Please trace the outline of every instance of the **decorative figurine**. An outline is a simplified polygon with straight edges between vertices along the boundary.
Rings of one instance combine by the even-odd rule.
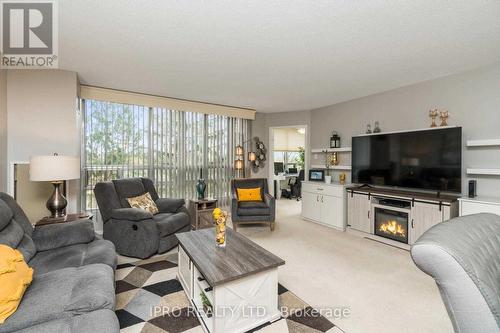
[[[372,133],[371,126],[370,124],[367,124],[367,127],[366,134],[371,134]]]
[[[213,217],[215,226],[216,226],[215,230],[216,234],[215,239],[216,237],[216,245],[219,247],[225,247],[226,243],[226,221],[228,214],[224,211],[219,208],[215,208],[213,211]]]
[[[339,180],[340,184],[343,184],[341,185],[345,184],[346,180],[346,175],[345,173],[341,173],[339,176]]]
[[[448,116],[449,118],[449,111],[440,111],[440,116],[441,122],[440,126],[448,126],[447,121]]]
[[[380,133],[381,131],[380,127],[379,126],[379,122],[377,121],[375,121],[375,126],[373,132],[374,133]]]
[[[430,126],[431,128],[433,127],[437,127],[436,121],[435,121],[438,115],[438,110],[436,109],[432,110],[429,110],[429,116],[432,120],[432,122]]]
[[[198,196],[198,199],[201,200],[205,198],[206,184],[202,174],[203,170],[204,169],[200,168],[200,177],[197,182],[196,187],[197,192]]]

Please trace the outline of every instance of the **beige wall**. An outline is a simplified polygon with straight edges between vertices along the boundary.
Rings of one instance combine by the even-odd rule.
[[[7,191],[7,70],[0,70],[0,191],[4,192]]]
[[[471,179],[478,179],[478,194],[485,196],[500,196],[500,177],[467,177],[464,170],[468,167],[500,168],[500,147],[488,149],[467,149],[464,142],[469,139],[500,139],[500,64],[471,71],[421,83],[307,112],[299,112],[290,118],[295,119],[310,119],[310,148],[325,148],[329,143],[329,138],[333,130],[338,131],[342,139],[342,146],[351,146],[351,136],[363,133],[368,123],[372,124],[378,120],[383,131],[405,130],[429,127],[428,110],[432,108],[447,109],[452,113],[448,124],[463,126],[464,143],[463,166],[463,193],[466,193],[467,181]],[[281,118],[278,114],[258,114],[259,123],[258,132],[262,126],[271,124],[288,125],[287,116]],[[312,158],[305,162],[319,163]],[[268,116],[273,121],[268,121]]]
[[[8,116],[7,125],[8,179],[10,185],[13,178],[11,167],[13,163],[27,162],[30,156],[49,154],[56,152],[62,155],[80,155],[80,144],[79,113],[77,109],[77,73],[59,70],[9,70],[7,76],[7,106]],[[68,185],[68,212],[76,212],[79,197],[78,192],[79,184],[75,181],[70,181]],[[9,190],[12,194],[12,186]],[[45,201],[39,204],[44,205]]]

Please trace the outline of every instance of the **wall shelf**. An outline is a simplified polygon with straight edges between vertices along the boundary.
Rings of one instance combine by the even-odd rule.
[[[311,165],[311,169],[321,169],[338,170],[351,170],[351,166],[342,165],[332,166],[328,167],[328,168],[324,165]]]
[[[489,175],[500,176],[500,169],[496,168],[497,169],[490,168],[492,169],[482,168],[467,168],[467,170],[466,171],[468,175]]]
[[[468,148],[469,147],[483,147],[496,146],[500,146],[500,139],[487,139],[485,140],[468,140],[466,144]]]
[[[350,147],[344,147],[340,148],[326,148],[312,149],[311,152],[314,153],[324,153],[343,152],[351,152],[352,148]]]

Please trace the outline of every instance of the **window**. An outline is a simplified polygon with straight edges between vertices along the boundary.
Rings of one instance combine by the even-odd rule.
[[[291,167],[300,170],[304,168],[304,155],[303,148],[302,150],[297,152],[285,151],[274,151],[274,162],[280,162],[284,163],[284,166],[286,170]]]
[[[153,179],[160,197],[196,198],[195,186],[201,170],[207,183],[207,196],[219,199],[222,205],[228,204],[230,181],[234,174],[234,154],[235,146],[249,140],[249,120],[217,115],[148,107],[91,100],[82,100],[83,121],[82,160],[82,207],[91,211],[96,210],[97,206],[93,193],[93,188],[97,182],[130,177],[148,177]]]

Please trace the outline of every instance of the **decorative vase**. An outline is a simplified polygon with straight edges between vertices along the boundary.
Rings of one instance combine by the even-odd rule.
[[[337,152],[333,152],[330,156],[330,163],[333,167],[334,166],[338,165],[340,161],[339,160],[339,156]]]
[[[345,184],[346,179],[346,175],[347,174],[343,173],[339,175],[339,180],[340,184]]]
[[[215,208],[213,212],[213,216],[215,225],[215,235],[216,245],[219,247],[225,247],[226,243],[226,226],[227,212],[223,211],[219,208]]]
[[[373,132],[374,133],[380,133],[381,131],[380,127],[379,126],[379,122],[377,121],[375,121],[375,126]]]
[[[197,192],[198,196],[198,199],[201,200],[205,198],[206,184],[202,174],[202,168],[200,168],[200,177],[197,182],[196,187]]]

